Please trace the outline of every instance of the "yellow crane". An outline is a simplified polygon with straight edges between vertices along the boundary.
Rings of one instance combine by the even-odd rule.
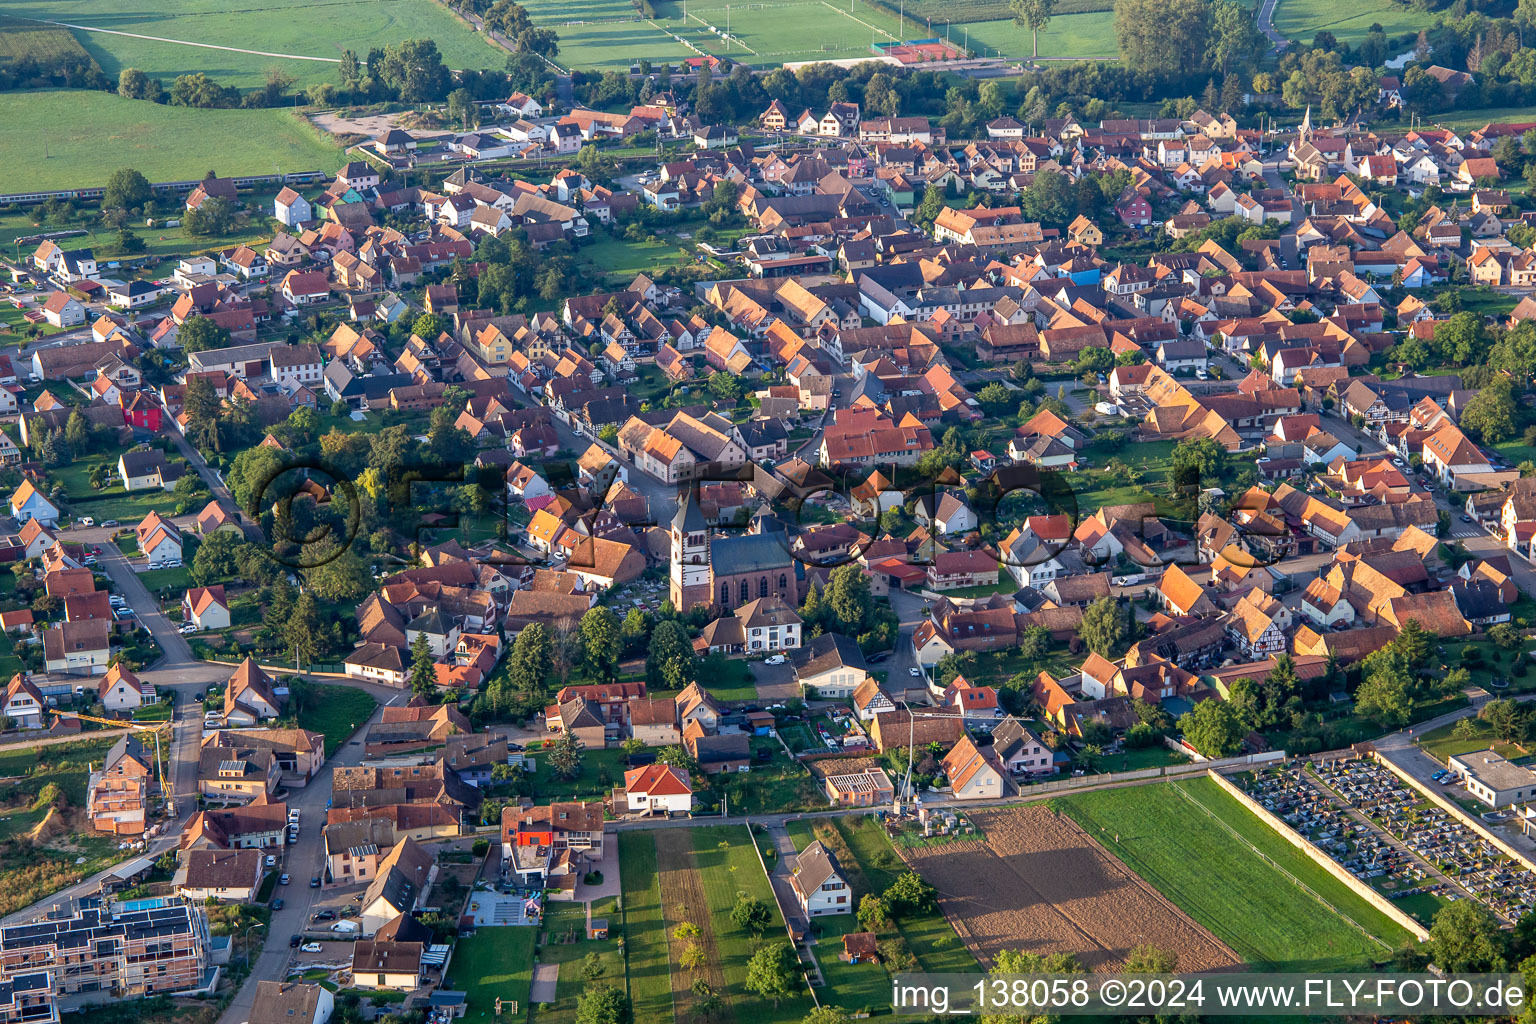
[[[166,812],[168,817],[175,818],[174,794],[168,790],[164,771],[160,743],[160,732],[171,725],[170,721],[150,724],[127,722],[103,718],[72,711],[62,711],[55,709],[50,709],[56,717],[70,717],[114,728],[127,729],[151,733],[154,739],[155,751],[155,770]]]

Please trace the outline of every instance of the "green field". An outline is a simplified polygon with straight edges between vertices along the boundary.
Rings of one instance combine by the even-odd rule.
[[[277,69],[300,85],[337,81],[334,61],[348,48],[365,58],[368,50],[415,38],[433,38],[450,68],[501,68],[507,56],[434,0],[330,0],[320,5],[298,0],[254,0],[235,9],[212,0],[10,0],[5,9],[14,17],[48,20],[133,35],[76,29],[76,36],[114,82],[122,68],[134,67],[162,80],[167,89],[175,75],[203,71],[221,84],[252,88],[263,85],[268,69]]]
[[[693,843],[694,857],[709,909],[717,955],[738,1019],[744,1019],[749,1012],[761,1012],[760,1000],[744,988],[748,961],[760,945],[787,942],[783,920],[750,836],[744,826],[711,826],[689,830]],[[772,923],[759,941],[733,923],[730,914],[741,891],[756,897],[772,908]],[[788,1021],[800,1020],[813,1006],[803,986],[795,998],[785,999],[774,1012],[774,1019]]]
[[[0,150],[8,157],[0,168],[0,192],[101,186],[114,169],[134,166],[153,182],[198,179],[210,168],[222,175],[320,170],[329,174],[342,163],[341,148],[289,109],[209,110],[164,106],[95,92],[53,90],[0,94]]]
[[[581,773],[573,780],[558,780],[549,769],[547,757],[539,749],[529,749],[529,756],[534,758],[537,766],[534,781],[534,793],[539,801],[600,798],[606,796],[613,786],[622,782],[626,756],[621,749],[581,749]]]
[[[478,929],[472,937],[458,941],[448,971],[456,986],[467,993],[468,1008],[464,1020],[472,1024],[490,1024],[498,1019],[495,1012],[495,999],[517,1000],[520,1007],[527,1007],[532,975],[531,965],[537,930],[530,927],[489,927]]]
[[[613,899],[594,902],[593,917],[608,919],[611,937],[605,940],[586,939],[585,904],[573,902],[548,902],[540,936],[539,962],[557,964],[559,972],[555,1003],[537,1004],[531,1017],[533,1024],[573,1024],[577,1002],[583,991],[591,985],[583,976],[584,960],[590,954],[597,953],[603,972],[596,983],[622,989],[624,985],[623,957],[618,948],[617,937],[619,932],[613,911]]]
[[[1132,869],[1249,962],[1282,971],[1362,969],[1410,940],[1405,932],[1253,816],[1207,778],[1188,781],[1082,793],[1052,801]]]
[[[661,24],[706,52],[759,66],[774,66],[791,61],[872,57],[871,44],[901,39],[898,18],[869,5],[834,4],[825,0],[775,0],[740,4],[706,0],[687,4],[687,20],[683,20],[683,5],[675,0],[668,0],[655,6]],[[731,39],[727,41],[720,35],[728,29]]]
[[[639,20],[635,7],[625,0],[532,0],[524,5],[536,24],[555,30],[560,40],[559,62],[568,67],[601,70],[624,70],[639,59],[676,61],[696,54],[657,25]]]
[[[1047,28],[1039,33],[1039,52],[1042,59],[1118,58],[1118,48],[1112,15],[1102,12],[1058,15],[1052,18]],[[982,56],[1001,56],[1009,58],[1026,58],[1032,54],[1031,35],[1027,29],[1016,25],[1011,21],[994,20],[980,22],[956,23],[948,29],[951,42],[961,46],[968,42],[972,52]]]
[[[590,262],[597,271],[606,275],[612,283],[628,283],[636,274],[653,272],[676,263],[680,255],[679,247],[653,235],[639,243],[618,237],[598,234],[595,241],[582,246],[579,252],[581,258]]]
[[[311,704],[300,709],[296,723],[299,727],[324,734],[325,750],[328,758],[354,732],[366,722],[377,706],[377,701],[365,691],[349,686],[326,686],[312,688],[317,698]]]
[[[624,832],[617,835],[623,902],[622,934],[625,938],[627,980],[635,1018],[639,1021],[668,1021],[673,1017],[668,946],[659,885],[654,837],[648,832]],[[617,923],[610,923],[615,932],[621,926]]]
[[[1331,32],[1340,42],[1353,45],[1363,41],[1371,25],[1379,22],[1388,37],[1414,34],[1427,25],[1426,15],[1394,0],[1361,0],[1341,5],[1330,0],[1278,0],[1273,15],[1275,28],[1288,38],[1310,43],[1316,33],[1325,30]]]

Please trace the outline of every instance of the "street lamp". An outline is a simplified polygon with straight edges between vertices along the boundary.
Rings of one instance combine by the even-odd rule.
[[[243,935],[247,941],[250,934],[253,930],[264,928],[265,922],[256,922],[243,931]],[[245,953],[245,961],[248,969],[250,965],[251,959],[248,943]]]

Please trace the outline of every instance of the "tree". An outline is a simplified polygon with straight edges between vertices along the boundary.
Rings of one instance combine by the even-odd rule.
[[[767,904],[762,900],[745,892],[739,892],[731,913],[732,922],[738,927],[751,932],[754,937],[760,936],[772,923],[772,914]]]
[[[115,171],[109,176],[103,190],[102,205],[104,209],[132,210],[142,207],[153,200],[153,191],[145,175],[134,169],[124,168]]]
[[[587,988],[579,998],[575,1016],[575,1024],[631,1024],[633,1017],[630,1000],[623,992],[611,986],[600,985]]]
[[[748,990],[766,999],[771,999],[776,1008],[782,999],[793,995],[795,990],[795,973],[798,965],[798,961],[790,945],[786,942],[769,945],[758,950],[749,960],[745,985]]]
[[[300,569],[308,588],[321,599],[339,602],[359,599],[373,587],[373,581],[366,564],[349,546],[341,544],[343,539],[328,531],[324,536],[303,545],[300,564],[306,568]]]
[[[448,116],[458,122],[464,130],[469,131],[480,125],[480,108],[467,88],[460,87],[449,93],[447,98]]]
[[[1078,635],[1088,649],[1104,657],[1113,657],[1117,649],[1124,640],[1126,627],[1124,620],[1114,599],[1107,596],[1093,601],[1084,611],[1078,630]]]
[[[1355,694],[1355,707],[1358,712],[1388,730],[1400,729],[1411,721],[1413,702],[1411,692],[1413,678],[1411,669],[1402,654],[1391,648],[1383,648],[1366,657],[1362,663],[1364,679]]]
[[[1032,57],[1038,57],[1038,32],[1046,28],[1052,17],[1055,7],[1055,0],[1011,0],[1009,5],[1015,24],[1029,28],[1032,35]]]
[[[1460,425],[1485,443],[1495,444],[1513,437],[1516,433],[1516,420],[1518,413],[1513,383],[1509,378],[1502,375],[1496,375],[1466,403]]]
[[[599,953],[591,952],[584,957],[581,970],[583,979],[589,983],[595,982],[605,974],[605,967]]]
[[[1250,8],[1233,0],[1218,0],[1211,9],[1210,63],[1224,73],[1251,63],[1264,52],[1267,41],[1257,28]],[[1224,103],[1223,108],[1234,105]],[[1227,90],[1223,84],[1223,95]]]
[[[850,1024],[851,1019],[847,1012],[840,1007],[828,1005],[822,1005],[811,1010],[802,1020],[801,1024]]]
[[[733,406],[738,403],[743,392],[742,379],[726,371],[714,371],[708,378],[708,386],[712,394],[720,403]]]
[[[176,336],[177,342],[186,352],[198,352],[227,346],[230,339],[229,331],[207,317],[196,315],[186,318],[177,331]]]
[[[1127,973],[1172,974],[1177,970],[1177,956],[1175,952],[1161,949],[1147,941],[1133,947],[1128,955],[1123,971]]]
[[[217,532],[204,538],[193,558],[189,573],[193,583],[199,586],[204,586],[223,580],[235,578],[239,570],[235,552],[244,541],[230,532]]]
[[[151,78],[139,69],[133,68],[125,68],[119,73],[118,94],[123,98],[139,100],[159,101],[162,97],[163,89],[159,79]]]
[[[869,931],[877,931],[887,926],[890,920],[890,908],[886,902],[881,896],[871,893],[867,893],[862,896],[858,905],[857,918],[860,927]]]
[[[676,767],[693,775],[700,772],[699,762],[682,746],[673,744],[662,747],[656,755],[656,763]]]
[[[1121,56],[1131,70],[1176,74],[1200,67],[1205,63],[1212,12],[1205,0],[1116,0],[1114,23]]]
[[[1247,732],[1234,709],[1224,701],[1206,700],[1196,705],[1194,709],[1180,716],[1177,723],[1186,740],[1202,754],[1211,758],[1231,757],[1241,749],[1242,741]]]
[[[841,628],[856,634],[864,631],[874,610],[869,577],[857,563],[850,563],[833,569],[828,578],[827,587],[822,599],[825,607]]]
[[[355,88],[361,80],[363,71],[356,53],[350,49],[344,49],[338,63],[338,76],[343,86],[349,89]]]
[[[1174,482],[1179,485],[1210,486],[1219,478],[1224,461],[1224,451],[1212,438],[1195,438],[1182,441],[1175,445],[1170,460]]]
[[[316,599],[312,593],[305,592],[296,600],[284,630],[284,638],[291,656],[299,666],[310,664],[319,653],[319,635],[321,626]]]
[[[437,690],[434,660],[426,632],[419,632],[411,645],[410,688],[413,694],[428,697],[434,696]]]
[[[695,679],[697,661],[685,627],[674,619],[659,622],[652,632],[646,667],[648,681],[654,687],[665,690],[682,689]]]
[[[548,630],[542,623],[532,623],[521,630],[513,643],[509,658],[510,681],[519,694],[538,694],[543,692],[545,684],[553,669],[551,642]]]
[[[936,889],[915,872],[909,870],[902,873],[886,890],[883,896],[892,916],[898,918],[928,911],[936,905]]]
[[[1512,742],[1525,736],[1529,730],[1531,719],[1530,712],[1517,702],[1507,697],[1487,702],[1478,712],[1478,717],[1487,723],[1497,738],[1504,742]]]
[[[1441,908],[1435,915],[1430,931],[1430,945],[1435,964],[1448,974],[1502,972],[1507,969],[1507,941],[1497,922],[1482,905],[1472,900],[1459,900]]]
[[[573,736],[567,731],[561,733],[546,749],[545,755],[547,764],[555,778],[565,781],[569,781],[576,778],[581,774],[582,756]]]
[[[396,92],[401,100],[409,103],[440,100],[445,96],[451,83],[451,76],[443,61],[435,41],[428,39],[410,39],[385,48],[376,68],[370,58],[368,70]]]
[[[587,611],[581,619],[580,631],[584,661],[590,671],[606,680],[612,680],[623,645],[620,622],[615,614],[605,606],[599,605]]]

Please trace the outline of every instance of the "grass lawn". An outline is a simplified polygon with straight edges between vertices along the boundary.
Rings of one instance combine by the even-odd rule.
[[[669,957],[653,834],[649,832],[623,832],[617,836],[623,901],[622,924],[611,923],[613,931],[621,928],[625,939],[626,972],[635,1020],[647,1022],[663,1022],[673,1020]]]
[[[129,100],[106,93],[74,90],[0,94],[0,150],[8,154],[5,171],[0,174],[0,190],[11,191],[101,186],[114,169],[136,167],[152,182],[197,179],[211,168],[222,176],[312,170],[332,171],[343,161],[340,148],[290,109],[194,109]]]
[[[146,266],[146,276],[169,274],[174,268],[174,259],[197,251],[222,250],[241,244],[256,244],[268,241],[273,237],[266,219],[272,208],[273,191],[242,194],[242,201],[253,215],[233,228],[228,234],[213,236],[193,236],[182,226],[149,228],[140,223],[133,224],[134,231],[145,244],[147,253],[160,258],[160,263]],[[41,207],[33,206],[0,215],[0,251],[15,250],[15,238],[45,231],[77,229],[85,226],[73,220],[49,221],[44,219]],[[91,247],[96,253],[98,260],[111,259],[116,250],[118,233],[115,229],[99,226],[73,238],[74,244]],[[7,307],[0,307],[0,320],[6,319]],[[308,190],[312,199],[318,194]]]
[[[1463,720],[1470,723],[1474,735],[1466,739],[1453,738],[1453,732],[1460,723],[1451,723],[1432,730],[1420,737],[1420,746],[1423,751],[1443,763],[1448,757],[1490,747],[1503,756],[1511,760],[1529,756],[1531,751],[1521,745],[1497,740],[1487,722],[1474,716]]]
[[[151,570],[139,574],[140,582],[147,588],[155,592],[165,589],[183,591],[191,585],[190,571],[185,564],[181,567]]]
[[[1386,0],[1363,0],[1343,5],[1322,0],[1286,0],[1276,4],[1273,14],[1275,28],[1289,39],[1299,39],[1309,43],[1318,32],[1328,30],[1342,43],[1354,45],[1363,41],[1371,25],[1379,23],[1389,38],[1416,34],[1424,24],[1423,16],[1414,12],[1406,5]]]
[[[851,870],[849,881],[855,902],[866,892],[883,893],[906,868],[892,846],[881,825],[871,815],[830,819],[837,838],[842,842],[857,868],[856,876]],[[975,960],[941,911],[935,910],[926,914],[906,917],[897,922],[896,929],[923,971],[933,973],[968,973],[978,970]],[[815,836],[812,825],[829,820],[818,819],[814,822],[794,822],[788,827],[799,849]]]
[[[811,925],[818,935],[817,956],[826,985],[816,993],[821,1002],[842,1007],[850,1012],[875,1011],[890,1004],[890,978],[884,967],[879,962],[847,963],[838,958],[842,935],[863,930],[853,913],[819,918]]]
[[[770,884],[760,863],[751,837],[744,826],[715,826],[691,829],[695,859],[708,905],[719,964],[740,1019],[747,1012],[760,1012],[760,999],[745,989],[747,963],[760,945],[787,942],[783,920],[778,910]],[[773,909],[772,922],[760,941],[733,923],[730,914],[741,891],[757,897]],[[799,988],[795,997],[783,1000],[774,1012],[775,1019],[789,1021],[800,1020],[812,1007],[807,990]]]
[[[537,1024],[573,1024],[579,995],[591,984],[583,976],[584,958],[591,953],[597,953],[604,970],[597,983],[623,987],[623,958],[617,943],[617,924],[609,913],[610,938],[606,940],[590,940],[586,938],[584,903],[550,902],[547,907],[540,937],[539,962],[558,964],[559,972],[555,1003],[535,1005],[530,1019]],[[594,917],[605,916],[603,910],[594,906]]]
[[[1116,772],[1133,771],[1147,768],[1188,763],[1189,758],[1160,744],[1148,747],[1127,750],[1123,753],[1106,755],[1100,758],[1098,766],[1099,770],[1105,772]]]
[[[317,689],[319,698],[301,709],[297,717],[297,726],[324,734],[327,758],[346,741],[348,737],[365,723],[377,706],[377,701],[365,691],[348,686],[327,686]]]
[[[1191,781],[1082,793],[1052,801],[1136,872],[1251,963],[1283,971],[1356,969],[1380,960],[1408,940],[1407,934],[1275,833],[1205,778]],[[1255,849],[1269,861],[1255,857]]]
[[[262,86],[270,68],[292,77],[298,87],[337,80],[335,60],[348,47],[364,59],[370,47],[383,47],[411,38],[432,38],[449,68],[501,68],[506,53],[485,40],[441,5],[430,0],[395,0],[387,5],[356,0],[337,4],[334,12],[319,12],[303,0],[256,0],[236,10],[209,0],[16,0],[6,5],[8,14],[66,22],[153,37],[148,39],[77,30],[75,34],[113,83],[124,67],[135,67],[161,79],[168,90],[175,75],[201,71],[223,84],[249,89]],[[180,41],[208,43],[233,49],[190,46]],[[267,55],[290,55],[328,59],[310,60]],[[234,52],[240,49],[261,50],[264,54]]]
[[[639,273],[647,273],[676,263],[681,255],[678,246],[653,235],[640,242],[633,242],[620,237],[601,233],[595,236],[596,240],[582,246],[578,254],[613,279],[622,279],[625,283]]]
[[[8,634],[0,638],[0,677],[8,680],[25,668],[19,656],[15,654],[14,642]]]
[[[541,749],[529,749],[528,754],[535,759],[537,766],[534,782],[534,798],[538,801],[587,799],[605,796],[613,786],[622,782],[626,756],[622,750],[614,748],[598,750],[587,749],[581,750],[581,772],[575,779],[567,781],[555,778],[549,767],[547,758]]]
[[[490,1024],[498,1019],[495,1013],[496,997],[506,1000],[517,1000],[520,1007],[526,1007],[530,992],[534,945],[539,931],[530,927],[486,927],[478,929],[472,937],[459,940],[448,970],[456,987],[467,992],[467,1012],[464,1019],[472,1024]]]
[[[1444,898],[1434,893],[1417,893],[1393,901],[1398,908],[1426,926],[1431,925],[1435,913],[1450,902]]]
[[[1119,54],[1112,16],[1101,12],[1057,15],[1051,19],[1048,26],[1039,32],[1039,53],[1042,58],[1065,59],[1113,58]],[[1027,57],[1032,53],[1030,32],[1007,19],[979,22],[957,23],[949,29],[950,41],[957,45],[969,44],[971,51],[982,56]]]

